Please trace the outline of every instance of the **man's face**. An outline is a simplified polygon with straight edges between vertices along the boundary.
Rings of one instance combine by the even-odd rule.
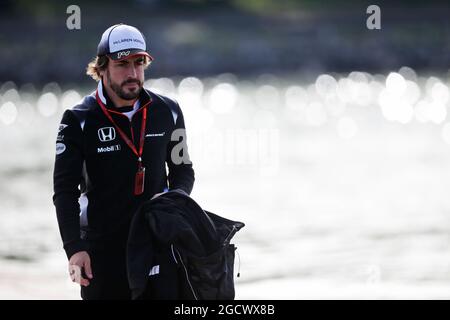
[[[136,56],[118,61],[110,59],[106,70],[103,76],[105,85],[110,87],[121,99],[128,100],[133,100],[138,97],[143,86],[144,78],[144,74],[145,56]]]

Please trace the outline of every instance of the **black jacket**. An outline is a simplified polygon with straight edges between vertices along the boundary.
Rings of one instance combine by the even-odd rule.
[[[167,192],[152,200],[145,202],[135,215],[132,222],[127,247],[127,265],[129,285],[132,291],[133,298],[167,299],[234,299],[234,285],[233,270],[235,246],[229,243],[234,234],[244,226],[243,222],[232,221],[204,210],[191,198],[186,193],[175,191]]]
[[[95,93],[87,96],[77,105],[70,110],[66,110],[62,118],[57,139],[57,149],[54,168],[54,194],[53,199],[56,210],[61,237],[68,257],[79,251],[86,250],[97,243],[108,244],[111,238],[126,243],[130,222],[139,205],[153,196],[168,189],[181,189],[189,194],[193,188],[194,172],[187,153],[186,136],[178,135],[172,137],[172,133],[177,129],[185,128],[182,111],[176,102],[147,90],[142,90],[139,100],[139,108],[130,120],[118,109],[114,108],[106,95],[100,81],[98,89],[100,95],[105,101],[112,118],[128,137],[132,138],[138,149],[143,109],[147,107],[147,116],[143,157],[143,164],[146,168],[144,193],[138,196],[134,195],[134,183],[138,165],[137,158],[102,111],[95,97]],[[172,151],[183,157],[184,161],[175,164],[171,156]],[[169,170],[168,176],[166,170],[166,162]],[[182,129],[175,133],[184,133]]]

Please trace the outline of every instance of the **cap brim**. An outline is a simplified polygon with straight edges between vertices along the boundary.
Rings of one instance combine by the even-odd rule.
[[[151,60],[153,60],[153,57],[145,51],[143,51],[140,49],[127,49],[129,50],[124,50],[108,54],[106,55],[113,60],[118,61],[141,55],[146,56]]]

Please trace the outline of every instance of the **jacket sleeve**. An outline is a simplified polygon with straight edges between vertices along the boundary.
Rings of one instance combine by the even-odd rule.
[[[53,181],[54,190],[53,201],[55,206],[59,229],[63,244],[66,254],[69,259],[76,252],[87,250],[87,244],[80,236],[80,206],[78,201],[80,196],[79,186],[82,178],[82,168],[84,159],[82,130],[79,122],[71,110],[67,110],[64,114],[59,128],[56,146],[56,153],[54,166]]]
[[[168,145],[167,156],[166,160],[169,171],[168,177],[169,185],[169,190],[180,189],[189,195],[192,191],[195,178],[192,163],[188,154],[186,130],[183,115],[181,109],[177,103],[173,101],[173,106],[176,117],[174,129],[171,134],[170,141]]]

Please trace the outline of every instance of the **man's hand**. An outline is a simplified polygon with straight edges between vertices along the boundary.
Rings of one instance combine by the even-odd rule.
[[[93,277],[91,267],[91,263],[89,255],[86,251],[81,251],[72,255],[69,261],[69,273],[73,282],[75,282],[83,286],[89,286],[89,280],[85,278],[83,278],[82,274],[82,270],[84,269],[86,276],[90,279],[94,278]]]

